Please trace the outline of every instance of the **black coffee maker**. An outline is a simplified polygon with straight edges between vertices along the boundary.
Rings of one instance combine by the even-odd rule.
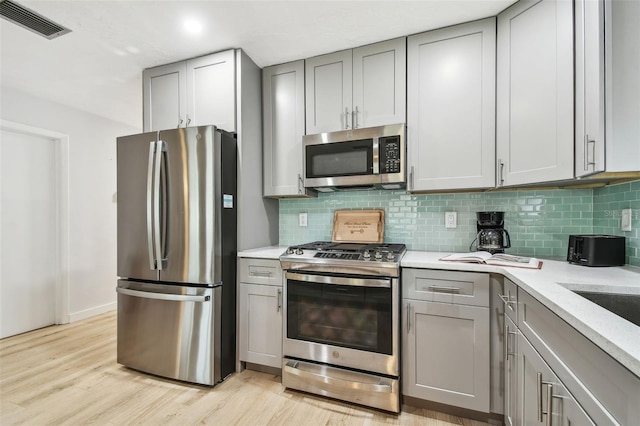
[[[470,247],[470,251],[472,251],[473,243],[477,241],[476,247],[476,251],[487,251],[493,254],[498,253],[503,253],[505,248],[511,247],[509,234],[504,228],[504,212],[477,212],[477,235]]]

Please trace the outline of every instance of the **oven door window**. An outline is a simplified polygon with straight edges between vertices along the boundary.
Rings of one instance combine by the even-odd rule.
[[[310,145],[306,146],[306,178],[318,178],[348,176],[365,175],[372,175],[374,171],[373,164],[373,139],[366,139],[364,140]]]
[[[392,320],[391,305],[392,297],[390,288],[368,287],[313,283],[293,280],[287,280],[287,338],[385,354],[392,355]]]

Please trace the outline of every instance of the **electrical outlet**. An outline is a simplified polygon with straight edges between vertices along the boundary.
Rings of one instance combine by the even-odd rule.
[[[307,225],[307,213],[299,213],[299,227],[306,227]]]
[[[445,228],[456,228],[457,226],[457,212],[453,211],[451,212],[445,212]]]
[[[624,231],[631,231],[632,229],[632,209],[628,208],[630,209],[622,209],[621,214],[621,230]]]

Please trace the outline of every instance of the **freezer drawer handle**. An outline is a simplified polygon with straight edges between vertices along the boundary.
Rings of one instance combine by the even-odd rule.
[[[373,392],[392,393],[392,386],[381,381],[379,384],[364,383],[355,381],[341,379],[311,372],[302,370],[300,367],[299,362],[293,360],[286,363],[284,368],[289,373],[303,379],[319,381],[326,384],[337,386],[347,389]]]
[[[197,302],[206,302],[211,300],[211,296],[207,295],[206,296],[198,295],[178,295],[140,291],[117,287],[117,293],[130,296],[151,299],[184,302],[188,301]]]

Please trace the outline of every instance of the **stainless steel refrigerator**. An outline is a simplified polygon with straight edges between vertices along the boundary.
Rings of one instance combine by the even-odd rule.
[[[234,135],[211,126],[167,130],[117,138],[117,267],[118,281],[117,362],[126,366],[155,375],[212,386],[235,370],[237,216],[236,211],[236,143]]]

